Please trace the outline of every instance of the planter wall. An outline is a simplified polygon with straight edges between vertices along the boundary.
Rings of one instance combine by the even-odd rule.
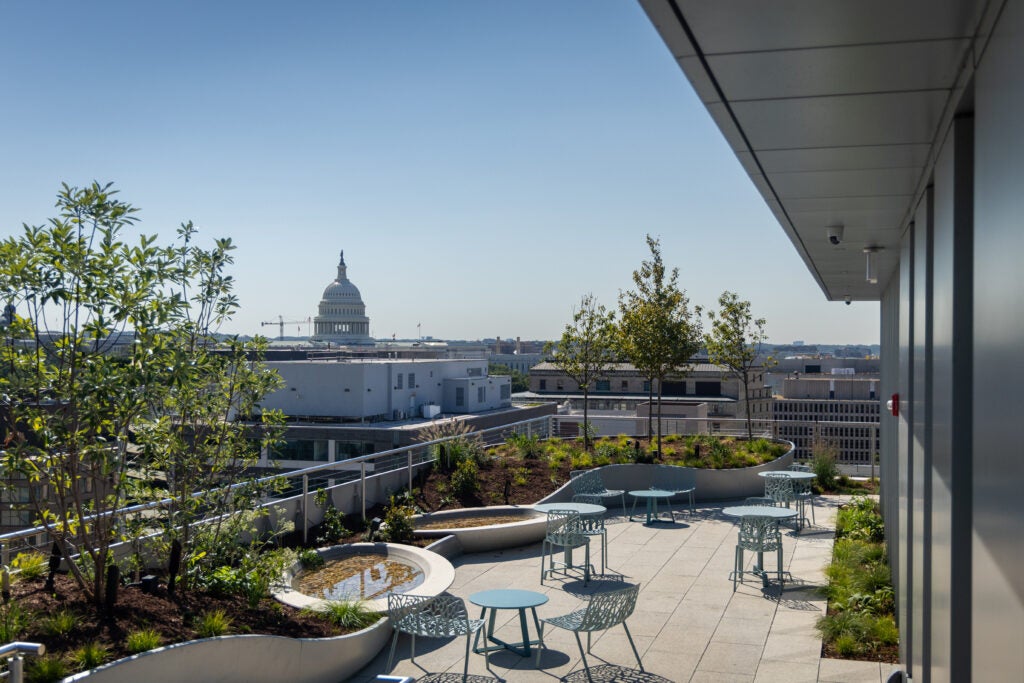
[[[199,640],[173,645],[137,655],[64,679],[62,683],[85,680],[89,683],[178,683],[182,681],[202,681],[206,683],[247,683],[258,680],[275,680],[293,683],[337,683],[354,675],[374,658],[385,646],[392,634],[390,621],[385,617],[366,629],[334,638],[300,639],[261,635],[226,636]]]
[[[702,502],[732,500],[764,495],[764,480],[758,473],[786,469],[793,461],[795,447],[791,442],[787,442],[790,448],[784,455],[770,462],[753,467],[716,470],[697,468],[687,468],[694,472],[696,485],[695,500]],[[598,468],[607,488],[628,490],[647,489],[656,484],[653,480],[656,465],[644,464],[614,464]],[[567,483],[559,489],[537,503],[569,502],[574,494],[571,483]],[[616,504],[618,500],[609,498],[606,502],[610,505]],[[631,505],[628,494],[626,504]]]
[[[453,535],[458,541],[463,552],[470,553],[483,552],[527,545],[543,540],[546,532],[546,517],[528,507],[518,506],[491,506],[480,508],[468,508],[436,512],[414,516],[414,521],[436,520],[452,520],[484,514],[491,515],[527,515],[526,519],[512,523],[463,528],[418,529],[413,532],[415,536],[421,538],[441,538]]]

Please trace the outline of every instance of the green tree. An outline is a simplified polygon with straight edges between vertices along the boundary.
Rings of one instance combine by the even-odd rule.
[[[490,363],[488,371],[490,375],[506,375],[511,377],[511,391],[514,393],[527,391],[529,387],[528,375],[502,364]]]
[[[615,359],[615,335],[614,312],[607,311],[603,305],[599,304],[593,294],[588,293],[582,296],[579,307],[574,310],[572,322],[566,326],[552,356],[554,364],[576,382],[583,395],[584,415],[583,433],[585,450],[589,451],[591,441],[588,399],[591,385],[606,372]],[[553,351],[549,346],[544,353]]]
[[[707,311],[712,328],[705,336],[705,342],[710,362],[723,366],[742,383],[743,388],[748,440],[753,438],[752,422],[750,408],[750,388],[753,368],[758,367],[762,348],[767,339],[765,330],[766,322],[764,318],[753,319],[749,301],[740,300],[735,292],[724,291],[718,300],[719,311]],[[775,363],[769,356],[762,362],[765,367]]]
[[[619,302],[618,347],[623,355],[651,382],[651,391],[657,392],[657,446],[659,458],[661,454],[662,421],[662,389],[664,381],[668,376],[685,368],[701,346],[701,329],[699,316],[694,315],[685,292],[678,287],[678,267],[667,272],[661,254],[659,241],[647,234],[646,240],[651,253],[651,259],[642,261],[640,268],[632,272],[635,290],[620,293]]]
[[[177,520],[190,504],[190,485],[221,484],[232,462],[252,456],[254,448],[243,449],[239,435],[245,427],[231,418],[252,412],[255,402],[276,385],[275,374],[245,355],[260,349],[231,341],[223,358],[213,355],[212,328],[227,318],[238,304],[231,293],[232,279],[223,271],[230,262],[231,241],[222,239],[208,252],[192,246],[193,225],[182,225],[179,246],[156,246],[156,236],[141,235],[130,245],[123,236],[136,222],[136,208],[118,199],[110,184],[84,187],[63,186],[57,197],[57,216],[42,226],[24,226],[21,235],[0,241],[0,297],[23,313],[4,329],[0,361],[0,389],[7,428],[1,466],[28,481],[31,502],[81,588],[99,605],[104,601],[104,571],[112,562],[111,545],[123,539],[124,524],[113,512],[125,505],[167,495],[136,475],[157,469],[167,472],[175,503],[170,514]],[[260,418],[271,432],[281,416],[269,412]]]

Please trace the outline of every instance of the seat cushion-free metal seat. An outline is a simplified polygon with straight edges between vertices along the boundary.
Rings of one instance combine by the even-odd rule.
[[[796,492],[795,481],[783,472],[769,472],[764,475],[765,483],[765,496],[772,498],[776,506],[790,507],[796,505],[798,513],[795,519],[795,525],[798,530],[802,527],[802,522],[805,518],[803,514],[803,500],[798,497]]]
[[[764,582],[767,573],[763,565],[764,559],[764,553],[777,552],[777,565],[776,569],[780,588],[783,584],[783,551],[781,533],[779,532],[777,519],[771,517],[755,515],[744,515],[740,520],[737,544],[735,550],[734,570],[732,575],[735,592],[738,582],[742,584],[744,573],[744,551],[758,552],[758,563],[753,573],[758,574]]]
[[[541,584],[547,576],[559,571],[565,573],[582,568],[584,586],[589,582],[591,566],[590,561],[590,537],[585,533],[580,513],[570,510],[552,510],[547,513],[546,535],[542,542],[541,565]],[[572,550],[582,546],[586,552],[582,567],[574,566],[571,562]],[[563,560],[559,561],[554,558],[554,551],[558,548],[563,549]],[[544,569],[547,562],[548,568]]]
[[[415,662],[415,637],[419,636],[440,638],[466,635],[466,650],[463,679],[467,679],[471,635],[484,626],[483,619],[469,619],[464,601],[460,598],[446,595],[432,596],[393,593],[388,595],[388,615],[395,629],[386,669],[391,669],[399,634],[403,632],[412,635],[411,650],[411,660]]]
[[[607,553],[608,549],[607,530],[603,516],[599,515],[587,515],[581,514],[581,530],[584,535],[591,537],[601,537],[602,544],[601,549],[601,573],[604,575],[607,563]],[[574,496],[573,502],[602,505],[604,501],[600,496],[581,495]]]
[[[591,652],[591,634],[596,631],[603,631],[621,623],[624,629],[641,671],[644,671],[642,662],[625,621],[634,611],[640,585],[633,585],[625,588],[591,596],[586,607],[560,616],[541,619],[541,648],[546,647],[543,643],[543,631],[546,624],[574,632],[588,680],[593,683],[586,656],[586,652]],[[579,635],[582,631],[587,633],[587,647],[585,652]],[[538,648],[536,664],[540,665],[541,650]]]
[[[594,502],[590,500],[577,500],[578,496],[598,497],[602,500],[601,504],[608,508],[606,501],[619,496],[622,509],[625,510],[625,490],[607,489],[598,469],[585,471],[571,474],[570,483],[574,493],[573,502]]]
[[[656,465],[652,484],[654,488],[671,491],[675,494],[688,496],[690,510],[693,511],[696,480],[695,472],[690,468],[668,465]]]
[[[816,524],[813,500],[815,496],[812,479],[798,479],[794,481],[794,491],[797,499],[801,506],[801,514],[806,518],[806,509],[809,505],[811,514],[811,522]],[[812,469],[806,465],[793,463],[789,466],[788,470],[797,472],[812,473]]]

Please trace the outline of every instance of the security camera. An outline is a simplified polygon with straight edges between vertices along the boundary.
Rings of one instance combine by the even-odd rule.
[[[848,307],[852,303],[851,298],[849,295],[846,295],[844,301],[845,299],[845,303]]]
[[[844,226],[841,225],[827,227],[827,235],[830,243],[834,246],[840,244],[843,238]]]

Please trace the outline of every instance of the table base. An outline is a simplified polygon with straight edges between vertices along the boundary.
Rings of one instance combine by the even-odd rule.
[[[530,646],[544,644],[541,639],[533,640],[529,639],[525,608],[517,608],[519,613],[521,632],[523,640],[517,643],[510,643],[494,636],[497,608],[491,608],[491,613],[486,628],[478,631],[474,640],[473,653],[481,654],[503,650],[509,650],[524,658],[530,656]],[[532,613],[536,631],[540,634],[540,626],[535,607],[528,608]],[[495,644],[479,646],[480,635],[486,630],[485,642],[490,642]],[[484,618],[488,608],[482,608],[480,619]]]

